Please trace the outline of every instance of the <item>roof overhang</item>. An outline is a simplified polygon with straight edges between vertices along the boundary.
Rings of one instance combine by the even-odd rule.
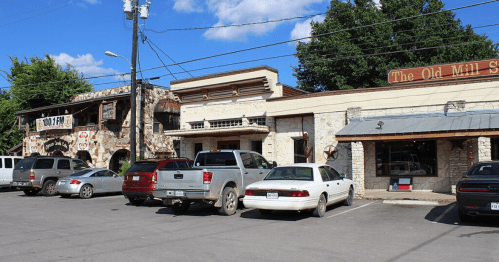
[[[220,128],[200,129],[182,130],[169,131],[165,131],[164,134],[170,136],[175,136],[189,138],[210,137],[233,136],[245,135],[254,134],[263,134],[271,132],[269,126],[248,126],[246,127],[242,127]]]
[[[233,88],[234,86],[245,85],[255,84],[259,84],[263,85],[267,87],[269,86],[268,80],[266,76],[261,76],[263,77],[259,77],[248,79],[240,80],[228,82],[220,83],[209,85],[178,89],[172,90],[172,92],[176,95],[182,95],[196,93],[203,91],[214,90]]]
[[[61,104],[42,107],[35,108],[21,111],[17,111],[16,114],[19,115],[31,113],[36,112],[46,111],[54,109],[72,107],[72,106],[88,104],[108,101],[112,101],[120,99],[128,99],[131,95],[130,91],[126,93],[124,93],[113,95],[100,97],[84,100],[74,102],[70,102]]]
[[[359,119],[351,122],[342,129],[335,135],[335,139],[340,142],[367,141],[403,140],[426,139],[436,139],[440,138],[453,139],[486,136],[495,136],[499,135],[499,113],[479,113],[475,112],[473,113],[462,113],[450,115],[429,115],[423,116],[419,115],[399,117],[399,116],[371,118],[367,119]]]

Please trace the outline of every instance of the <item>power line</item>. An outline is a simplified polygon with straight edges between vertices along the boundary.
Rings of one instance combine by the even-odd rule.
[[[173,64],[176,65],[190,63],[222,56],[249,51],[279,45],[313,38],[318,37],[325,36],[348,31],[380,25],[390,23],[397,22],[410,19],[446,12],[468,8],[486,4],[499,1],[499,0],[493,0],[485,2],[464,6],[451,9],[438,11],[420,15],[402,18],[396,19],[393,20],[366,25],[356,27],[347,29],[343,29],[332,32],[302,38],[291,40],[274,43],[240,50],[209,56],[201,58],[195,59]],[[157,69],[162,67],[157,67],[149,69],[143,71],[148,71]]]
[[[46,12],[41,13],[24,19],[22,19],[8,23],[4,24],[0,24],[0,27],[14,24],[31,19],[48,13],[58,10],[71,5],[84,1],[82,0],[77,0],[73,2],[70,2],[69,4],[62,6],[58,8],[53,9]]]
[[[325,13],[320,13],[312,15],[295,17],[272,20],[267,21],[255,22],[240,24],[231,25],[223,26],[201,27],[195,28],[185,28],[169,29],[165,29],[160,31],[149,29],[146,30],[149,31],[156,33],[163,33],[171,31],[179,31],[200,30],[215,29],[222,28],[237,27],[241,27],[253,25],[258,25],[263,24],[280,22],[293,20],[298,19],[309,18],[317,16],[327,14]]]
[[[24,12],[0,17],[0,20],[3,19],[11,17],[23,15],[25,14],[34,12],[49,8],[55,6],[65,3],[67,3],[67,1],[62,1],[64,2],[60,2],[50,5],[40,8],[34,9]],[[1,7],[1,2],[0,5]]]
[[[149,43],[153,45],[158,49],[173,62],[176,63],[178,63],[174,60],[168,55],[160,48],[149,39],[147,39],[148,43]],[[194,77],[193,75],[188,72],[190,71],[188,71],[181,66],[179,64],[178,66],[192,77]]]

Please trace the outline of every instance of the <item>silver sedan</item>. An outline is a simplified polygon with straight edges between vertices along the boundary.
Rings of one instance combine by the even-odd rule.
[[[96,193],[102,193],[121,192],[123,183],[124,182],[123,178],[116,173],[108,169],[100,168],[89,168],[81,171],[70,176],[59,179],[56,185],[56,191],[64,198],[69,197],[73,194],[78,194],[82,198],[91,198]]]

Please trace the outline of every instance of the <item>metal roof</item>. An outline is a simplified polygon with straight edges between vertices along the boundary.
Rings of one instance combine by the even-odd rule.
[[[448,115],[441,114],[429,115],[414,115],[377,117],[361,119],[354,119],[336,134],[336,136],[350,136],[373,135],[389,135],[415,133],[438,132],[463,131],[474,130],[482,130],[499,129],[499,112],[475,113],[463,113]],[[382,122],[381,129],[377,124]]]

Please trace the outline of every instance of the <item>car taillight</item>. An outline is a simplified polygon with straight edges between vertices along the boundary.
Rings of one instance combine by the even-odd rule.
[[[81,184],[81,181],[77,180],[71,180],[70,184]]]
[[[34,180],[35,178],[35,172],[31,171],[30,170],[29,176],[30,174],[29,178],[30,180]]]
[[[306,197],[310,196],[308,191],[304,190],[303,191],[289,190],[262,190],[248,189],[245,191],[245,195],[254,196],[266,196],[268,192],[269,193],[278,193],[279,198],[280,197]]]
[[[210,184],[212,180],[213,176],[213,173],[211,172],[204,172],[203,175],[203,183],[206,184]]]
[[[157,183],[157,172],[154,172],[152,176],[152,180],[156,185]]]
[[[459,187],[459,191],[466,192],[488,192],[489,190],[489,186],[485,185],[462,185]]]

